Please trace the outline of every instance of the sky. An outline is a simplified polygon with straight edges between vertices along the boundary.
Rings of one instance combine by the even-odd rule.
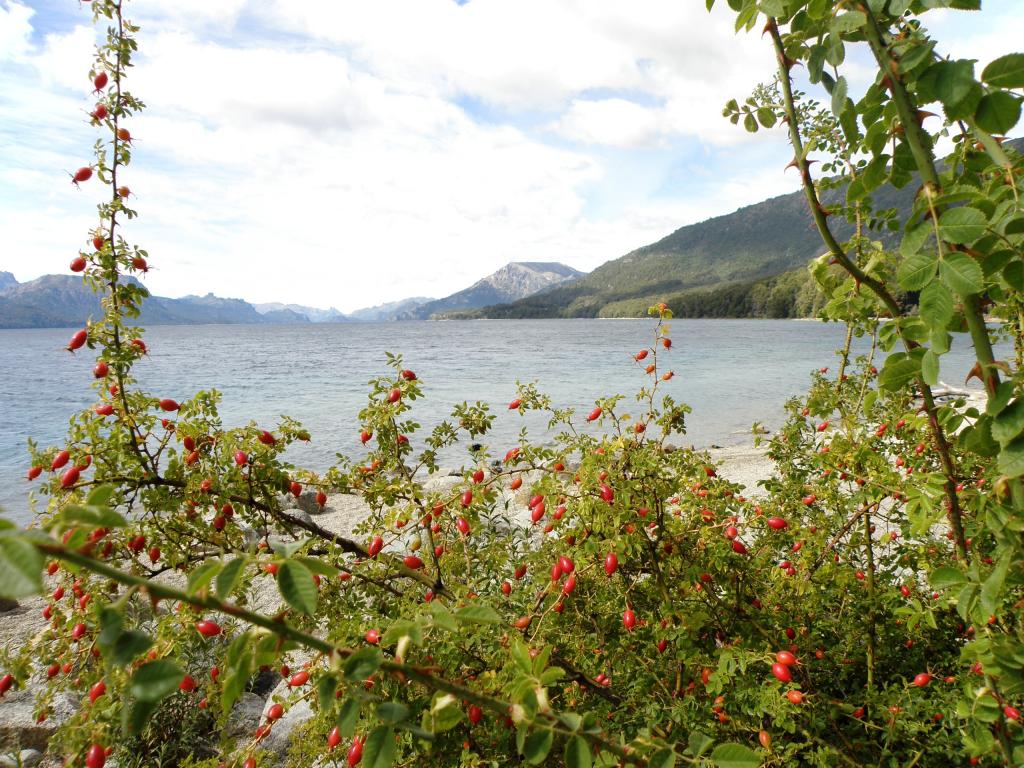
[[[126,176],[139,217],[128,224],[125,236],[151,254],[146,286],[157,295],[214,294],[257,302],[279,301],[346,311],[412,296],[441,297],[467,286],[510,261],[558,261],[586,271],[692,223],[798,188],[782,131],[748,134],[720,116],[728,98],[742,98],[775,71],[770,42],[756,33],[735,35],[726,3],[709,15],[699,0],[131,0],[125,14],[140,25],[140,53],[126,85],[148,108],[128,124],[136,148]],[[89,162],[98,134],[85,115],[94,105],[88,76],[96,35],[88,6],[72,0],[0,0],[0,267],[23,281],[66,270],[92,232],[102,191],[95,181],[74,188],[67,173]],[[934,12],[927,17],[945,53],[987,60],[1023,47],[1023,0],[985,0],[982,13]],[[845,72],[855,92],[871,76],[866,62],[853,59]]]

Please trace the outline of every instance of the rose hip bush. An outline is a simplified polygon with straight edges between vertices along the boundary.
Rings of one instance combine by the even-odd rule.
[[[523,385],[502,419],[533,410],[548,414],[554,442],[472,449],[456,485],[430,484],[439,452],[485,440],[496,416],[485,404],[464,404],[430,434],[422,435],[413,415],[425,389],[397,355],[372,386],[356,425],[367,454],[318,474],[290,465],[284,451],[309,435],[294,421],[226,427],[217,416],[218,394],[146,393],[133,380],[132,367],[149,349],[133,323],[147,291],[126,277],[147,272],[149,255],[125,241],[132,148],[131,120],[144,106],[124,88],[137,43],[119,0],[98,0],[91,10],[110,27],[88,76],[97,100],[89,120],[101,133],[93,162],[72,174],[72,184],[104,184],[110,194],[71,269],[103,296],[103,316],[72,335],[68,348],[95,379],[96,404],[73,417],[65,444],[31,448],[29,476],[49,502],[27,531],[0,522],[0,592],[13,598],[45,593],[46,631],[3,657],[0,693],[31,685],[41,720],[64,693],[82,704],[49,745],[69,765],[271,766],[277,759],[262,746],[293,707],[309,707],[290,744],[289,765],[604,765],[829,766],[1022,765],[1023,647],[1020,632],[1024,425],[1019,366],[994,358],[992,336],[1002,332],[1023,350],[1020,305],[1024,282],[1021,158],[1000,141],[1019,118],[1024,55],[1002,56],[976,76],[971,61],[943,59],[919,20],[932,7],[976,8],[974,0],[728,0],[740,30],[764,24],[778,55],[777,78],[725,112],[750,130],[784,125],[826,253],[810,267],[827,299],[825,317],[848,324],[847,342],[837,361],[826,360],[768,448],[779,470],[749,499],[701,452],[671,449],[690,409],[662,392],[671,371],[670,306],[655,305],[651,346],[621,352],[641,383],[636,398],[602,398],[585,417],[558,407],[534,385]],[[987,400],[983,410],[937,399],[932,390],[953,333],[969,333]],[[283,502],[309,490],[321,507],[330,493],[359,495],[371,511],[350,537],[333,532]],[[227,719],[242,694],[268,677],[283,684],[253,732],[232,736]],[[872,195],[883,184],[920,186],[910,218],[873,206]],[[863,94],[852,94],[842,66],[860,48],[876,59],[878,76]],[[831,104],[812,102],[793,85],[797,62]],[[855,224],[853,239],[840,243],[831,227],[840,218]],[[854,336],[871,337],[871,353],[852,359]],[[814,181],[811,160],[821,161],[829,178]],[[941,163],[934,154],[941,142],[954,150]],[[514,492],[526,502],[520,514],[508,504]]]

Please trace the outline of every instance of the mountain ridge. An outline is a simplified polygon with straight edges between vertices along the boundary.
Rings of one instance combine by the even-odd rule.
[[[509,263],[465,289],[438,300],[426,303],[408,312],[408,319],[445,318],[448,313],[469,310],[500,303],[505,303],[542,293],[564,283],[576,281],[586,274],[558,262],[539,262],[515,261]]]
[[[602,264],[581,279],[517,301],[460,314],[462,318],[496,318],[641,317],[652,303],[661,302],[686,304],[687,316],[694,316],[693,294],[726,291],[715,296],[715,304],[739,306],[726,288],[744,283],[751,291],[757,283],[767,290],[777,290],[771,279],[801,268],[826,250],[809,212],[803,190],[797,190],[677,229],[665,237]],[[901,189],[885,184],[871,192],[875,211],[894,209],[900,214],[908,213],[920,183],[916,176]],[[823,192],[820,198],[825,209],[845,202],[845,187],[834,187]],[[854,225],[839,216],[831,220],[834,234],[841,243],[854,234]],[[866,233],[892,247],[900,234],[885,229]],[[1003,147],[1024,152],[1024,139],[1007,140]]]
[[[551,262],[513,262],[476,282],[468,288],[440,300],[416,297],[364,308],[347,315],[334,308],[326,309],[274,302],[252,304],[242,299],[218,297],[211,293],[173,298],[151,295],[143,302],[140,323],[144,325],[244,324],[298,324],[330,322],[382,322],[407,319],[426,319],[453,306],[471,309],[483,306],[489,300],[507,300],[520,297],[584,274],[565,265]],[[11,272],[0,272],[0,328],[69,327],[80,325],[90,317],[98,318],[102,313],[99,297],[86,286],[81,277],[74,275],[46,275],[20,284]],[[134,277],[126,278],[141,285]]]

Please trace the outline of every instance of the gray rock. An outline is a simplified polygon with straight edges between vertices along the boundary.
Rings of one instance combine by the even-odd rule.
[[[253,693],[245,692],[234,705],[229,716],[227,724],[227,730],[229,737],[242,739],[251,737],[260,723],[264,706],[264,699]]]
[[[246,548],[250,550],[256,548],[262,537],[261,533],[253,528],[248,526],[244,526],[240,529],[244,538]]]
[[[19,603],[15,600],[0,597],[0,612],[6,612],[14,610],[19,607]]]
[[[330,502],[328,498],[328,503],[322,508],[316,503],[316,492],[312,491],[304,491],[298,499],[294,499],[294,506],[298,509],[308,514],[313,516],[327,513],[332,511],[329,506]]]
[[[288,510],[287,514],[291,517],[309,524],[313,523],[312,516],[308,513],[295,507],[294,509]]]
[[[436,474],[423,483],[423,489],[427,492],[444,493],[449,491],[463,482],[460,474],[448,475],[442,476]]]
[[[288,707],[287,703],[293,696],[287,682],[282,680],[267,700],[261,714],[260,722],[264,722],[269,708],[275,703],[283,703],[287,708],[282,718],[273,724],[271,731],[260,744],[261,748],[269,750],[282,757],[287,753],[294,730],[313,717],[314,713],[306,698],[299,699]]]
[[[20,753],[0,756],[0,768],[36,768],[42,761],[43,755],[40,751],[33,749],[22,749]]]
[[[0,749],[10,750],[19,749],[32,749],[44,751],[54,732],[74,714],[78,707],[78,702],[66,693],[60,693],[55,696],[46,720],[39,724],[35,713],[35,698],[32,688],[23,688],[6,694],[0,710]]]

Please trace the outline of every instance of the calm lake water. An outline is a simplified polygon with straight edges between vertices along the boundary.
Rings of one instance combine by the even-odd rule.
[[[301,421],[313,435],[312,443],[291,449],[287,457],[302,466],[321,470],[333,462],[337,452],[359,455],[357,412],[365,405],[368,379],[386,372],[385,351],[400,353],[422,381],[427,398],[415,403],[414,415],[427,431],[461,400],[489,402],[498,416],[489,444],[499,457],[514,444],[524,421],[536,439],[544,437],[544,420],[507,412],[506,405],[514,397],[516,380],[537,382],[558,406],[590,409],[595,398],[620,393],[632,396],[648,378],[630,357],[653,340],[652,320],[522,320],[502,321],[280,326],[154,326],[145,336],[151,354],[135,367],[142,384],[158,396],[184,400],[197,390],[216,388],[223,393],[221,413],[226,427],[254,420],[269,427],[284,413]],[[815,322],[751,320],[674,320],[668,363],[677,375],[664,390],[693,407],[687,441],[699,446],[744,442],[754,421],[773,427],[781,423],[784,400],[805,390],[810,372],[825,365],[835,368],[845,332],[842,326]],[[0,380],[0,505],[8,516],[23,521],[28,517],[26,439],[33,437],[43,446],[62,444],[71,413],[94,404],[91,353],[72,355],[63,350],[71,333],[66,329],[0,330],[0,361],[6,374]],[[969,341],[961,337],[943,360],[943,380],[961,385],[969,366]],[[461,464],[466,452],[444,457],[450,465]]]

